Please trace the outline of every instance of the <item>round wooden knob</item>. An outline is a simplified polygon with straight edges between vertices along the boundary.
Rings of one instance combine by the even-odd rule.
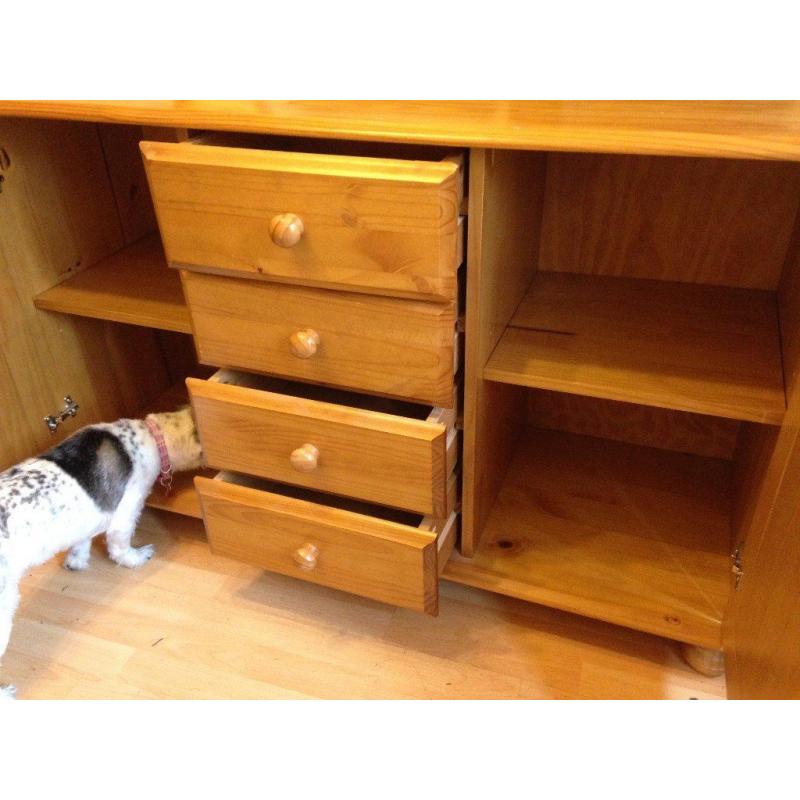
[[[294,355],[299,358],[309,358],[315,355],[320,342],[320,335],[314,330],[309,328],[293,333],[290,338],[290,344]]]
[[[319,452],[318,448],[309,443],[305,443],[300,447],[291,452],[290,459],[291,464],[297,471],[308,472],[315,470],[318,464]]]
[[[301,569],[308,570],[312,570],[316,567],[319,554],[319,549],[314,545],[310,543],[306,543],[295,551],[293,555],[294,560]]]
[[[269,223],[269,228],[270,236],[275,245],[285,248],[289,248],[294,246],[299,242],[303,235],[304,231],[304,225],[301,218],[295,214],[291,213],[285,213],[274,216]]]

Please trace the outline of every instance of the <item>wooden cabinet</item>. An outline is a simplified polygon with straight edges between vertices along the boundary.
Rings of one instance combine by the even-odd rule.
[[[244,111],[222,126],[254,135],[200,132],[147,142],[140,128],[97,128],[94,123],[0,120],[0,144],[12,157],[0,199],[7,266],[3,309],[12,293],[22,301],[17,330],[4,322],[7,405],[21,422],[1,441],[0,468],[45,445],[19,398],[47,384],[49,406],[65,391],[92,397],[79,422],[134,413],[133,407],[176,402],[186,380],[211,470],[181,486],[171,510],[203,518],[212,549],[266,569],[398,605],[436,614],[439,577],[667,637],[698,653],[725,651],[731,697],[800,697],[797,507],[800,448],[800,112],[771,104],[716,106],[714,117],[699,102],[674,113],[680,136],[664,134],[669,103],[628,123],[628,105],[618,103],[614,135],[594,136],[608,108],[587,103],[584,115],[553,114],[550,104],[512,104],[513,125],[491,128],[457,104],[432,104],[456,126],[445,131],[416,109],[418,134],[375,128],[376,143],[351,141],[336,104],[319,139]],[[83,214],[63,186],[42,176],[67,168],[52,140],[72,142],[83,197],[91,197],[95,211]],[[38,330],[56,342],[59,325],[71,344],[63,362],[51,346],[33,347]],[[45,226],[54,243],[46,248],[35,234],[41,220],[60,214],[73,219],[71,226]],[[18,113],[69,114],[69,106],[20,104]],[[183,120],[183,127],[213,128],[220,114]],[[24,203],[33,186],[40,189],[35,212]],[[140,124],[155,122],[141,107]],[[119,200],[137,196],[135,209]]]

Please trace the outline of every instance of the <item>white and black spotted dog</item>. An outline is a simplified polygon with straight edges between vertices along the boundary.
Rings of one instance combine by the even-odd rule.
[[[109,557],[119,565],[131,568],[144,564],[154,555],[152,545],[133,548],[131,541],[145,501],[158,477],[168,483],[173,471],[196,469],[202,464],[202,451],[191,410],[187,407],[178,411],[148,415],[144,420],[123,419],[116,422],[89,426],[78,431],[59,445],[0,474],[0,660],[6,650],[19,597],[18,584],[27,570],[48,560],[59,552],[69,550],[64,566],[73,570],[83,570],[89,566],[92,537],[105,531]],[[0,698],[13,695],[13,686],[0,687]]]

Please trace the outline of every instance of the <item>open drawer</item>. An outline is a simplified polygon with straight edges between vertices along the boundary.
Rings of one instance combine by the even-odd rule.
[[[344,290],[438,300],[454,300],[456,293],[456,273],[463,250],[459,212],[464,190],[461,159],[417,160],[261,149],[259,138],[217,135],[213,144],[143,142],[141,146],[162,237],[170,266]],[[220,146],[228,141],[248,146]],[[323,143],[309,145],[324,150]]]
[[[434,614],[438,613],[438,577],[453,549],[457,531],[456,514],[452,513],[446,521],[438,523],[431,518],[337,498],[228,473],[220,473],[214,479],[199,477],[194,480],[200,499],[211,551],[269,570],[396,605]]]
[[[211,468],[229,470],[444,518],[454,510],[457,488],[455,470],[458,449],[455,398],[449,410],[362,395],[228,370],[219,370],[210,380],[186,379],[207,463]]]

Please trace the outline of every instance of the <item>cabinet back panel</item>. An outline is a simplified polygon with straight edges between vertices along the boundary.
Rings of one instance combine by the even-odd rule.
[[[750,288],[777,289],[800,200],[800,165],[784,162],[557,153],[547,155],[547,177],[539,262],[541,270],[633,277]]]
[[[155,231],[156,227],[156,219],[138,143],[144,138],[140,126],[109,125],[98,125],[98,131],[115,200],[125,244],[129,244]]]
[[[778,308],[781,331],[784,377],[787,397],[791,396],[800,381],[800,212],[789,249],[778,292]]]
[[[530,390],[528,394],[528,423],[534,427],[556,430],[714,458],[732,459],[740,426],[738,421],[723,418],[545,390]]]

